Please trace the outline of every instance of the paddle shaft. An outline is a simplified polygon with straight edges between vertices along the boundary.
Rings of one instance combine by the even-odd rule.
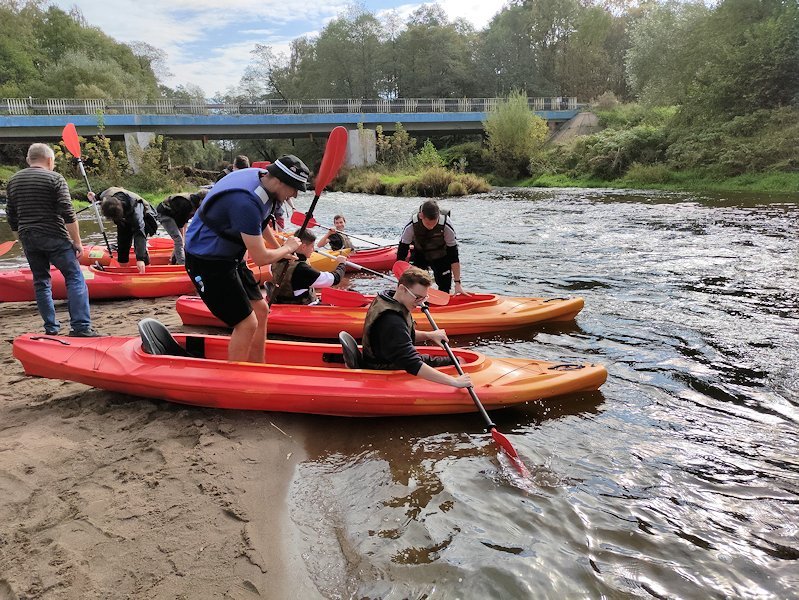
[[[95,216],[106,245],[110,256],[113,257],[113,254],[110,243],[107,236],[99,209],[96,202],[90,202],[94,209]],[[77,156],[78,165],[81,173],[87,186],[88,192],[93,192],[86,173],[82,159]]]
[[[491,419],[482,404],[472,386],[469,386],[467,389],[473,401],[484,419],[489,430],[495,430],[496,426]],[[442,344],[454,366],[460,375],[465,374],[447,341],[442,341]],[[439,329],[431,314],[427,305],[423,304],[421,308],[428,320],[433,330]]]
[[[362,266],[352,262],[348,260],[345,264],[357,270],[361,271],[365,271],[381,277],[390,281],[396,284],[398,280],[385,274]],[[321,250],[317,249],[316,251],[323,256],[335,260],[337,257]]]

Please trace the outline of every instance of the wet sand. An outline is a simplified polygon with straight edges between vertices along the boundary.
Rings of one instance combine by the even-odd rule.
[[[93,598],[316,598],[320,595],[309,579],[297,542],[299,534],[287,514],[286,493],[298,462],[303,459],[302,429],[280,414],[204,409],[106,392],[75,383],[28,377],[12,354],[13,337],[26,332],[43,332],[42,322],[33,303],[0,304],[0,365],[0,600],[30,598],[82,599]],[[173,298],[92,303],[93,324],[99,331],[116,335],[137,335],[136,322],[146,316],[155,317],[175,331],[182,331]],[[64,334],[69,330],[65,302],[56,305]]]

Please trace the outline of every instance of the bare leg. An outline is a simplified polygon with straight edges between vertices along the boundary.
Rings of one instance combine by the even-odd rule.
[[[228,360],[232,362],[238,362],[247,361],[252,340],[258,327],[258,322],[254,312],[240,322],[234,327],[230,339],[228,353]],[[263,341],[261,345],[263,350]],[[263,363],[263,354],[261,361]]]
[[[269,307],[265,300],[252,302],[253,312],[257,320],[257,325],[255,330],[251,339],[248,355],[248,360],[251,362],[265,363],[265,344]]]

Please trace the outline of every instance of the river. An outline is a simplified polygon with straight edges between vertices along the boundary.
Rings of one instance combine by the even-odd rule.
[[[482,196],[443,200],[459,233],[464,288],[515,295],[585,297],[585,308],[574,323],[456,340],[490,354],[604,363],[610,376],[600,391],[497,412],[492,415],[533,473],[530,481],[520,481],[502,459],[477,414],[427,418],[357,419],[297,416],[307,430],[307,459],[300,464],[289,493],[290,516],[299,528],[307,569],[322,593],[328,598],[789,598],[799,589],[799,378],[794,362],[799,354],[799,199],[601,190],[497,190]],[[353,232],[395,239],[421,200],[338,193],[324,194],[314,216],[323,223],[343,211]],[[352,281],[359,291],[383,288],[381,280]],[[298,199],[299,207],[308,207],[309,194]]]

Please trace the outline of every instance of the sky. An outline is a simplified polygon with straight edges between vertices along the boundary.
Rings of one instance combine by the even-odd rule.
[[[250,59],[250,52],[256,43],[272,46],[277,53],[287,52],[291,40],[305,35],[316,36],[329,21],[345,12],[353,3],[339,0],[321,0],[294,2],[282,0],[112,0],[54,0],[53,4],[67,11],[77,5],[89,24],[98,27],[114,39],[126,43],[142,41],[166,52],[168,69],[172,74],[161,81],[170,87],[193,84],[203,89],[208,98],[237,84]],[[462,18],[470,22],[478,29],[484,28],[495,14],[501,10],[507,0],[438,0],[450,19]],[[402,21],[423,3],[405,3],[395,0],[365,0],[357,4],[380,17],[384,12],[395,11]]]

